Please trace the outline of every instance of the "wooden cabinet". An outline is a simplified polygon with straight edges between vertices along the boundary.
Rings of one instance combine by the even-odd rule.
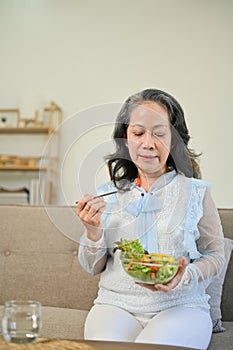
[[[60,108],[52,102],[50,107],[44,110],[49,113],[48,124],[44,125],[37,122],[33,123],[34,119],[30,119],[26,124],[24,119],[18,119],[17,126],[7,126],[0,127],[0,136],[1,140],[0,145],[0,191],[3,199],[3,193],[16,193],[24,188],[28,195],[28,202],[31,204],[56,204],[57,200],[57,191],[59,171],[59,155],[60,139],[59,126],[62,121],[62,113]],[[26,126],[21,126],[22,122]]]

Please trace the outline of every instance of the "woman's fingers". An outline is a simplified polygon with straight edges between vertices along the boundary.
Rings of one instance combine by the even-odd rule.
[[[94,198],[94,196],[89,194],[86,194],[83,198],[78,201],[77,206],[77,213],[78,215],[82,212],[89,201]]]
[[[180,260],[180,265],[178,270],[176,274],[171,281],[170,281],[166,284],[158,284],[152,285],[141,283],[136,283],[144,287],[153,291],[159,291],[168,292],[177,286],[181,280],[182,277],[185,271],[186,267],[188,263],[187,259],[184,257],[183,256]]]
[[[94,241],[98,241],[100,239],[102,230],[102,226],[101,217],[102,213],[106,206],[106,204],[103,198],[101,197],[97,197],[97,198],[92,195],[86,194],[82,199],[78,201],[77,208],[77,214],[83,223],[86,228],[87,232],[87,237],[92,240]]]
[[[155,290],[163,291],[164,292],[168,292],[176,287],[179,283],[185,271],[186,267],[188,263],[187,259],[184,257],[183,256],[180,260],[180,265],[178,270],[176,274],[172,279],[173,280],[169,281],[167,284],[158,284],[154,286]]]
[[[95,199],[93,195],[86,194],[82,199],[78,201],[77,210],[77,214],[83,222],[94,225],[99,225],[100,221],[100,216],[101,218],[102,213],[106,206],[106,204],[103,198],[101,197],[96,198]]]

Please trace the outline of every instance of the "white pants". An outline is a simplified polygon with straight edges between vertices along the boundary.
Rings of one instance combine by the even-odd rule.
[[[93,306],[88,315],[85,323],[84,338],[90,340],[123,341],[127,341],[145,343],[160,344],[189,347],[201,350],[206,350],[210,342],[212,331],[212,322],[209,313],[203,310],[179,306],[168,309],[155,314],[132,314],[120,308],[114,306],[102,304],[98,304]]]

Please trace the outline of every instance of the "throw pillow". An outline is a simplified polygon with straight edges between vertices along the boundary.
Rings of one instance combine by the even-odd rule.
[[[225,263],[223,268],[220,274],[216,277],[214,279],[210,284],[206,290],[208,295],[210,296],[209,305],[210,303],[210,312],[212,320],[213,326],[213,333],[217,333],[226,331],[224,327],[222,327],[222,322],[221,317],[222,319],[221,308],[221,304],[222,290],[226,273],[227,269],[230,259],[233,247],[233,240],[232,240],[228,238],[224,238],[225,258]]]

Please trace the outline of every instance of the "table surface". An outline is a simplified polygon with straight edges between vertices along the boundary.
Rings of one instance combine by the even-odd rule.
[[[159,345],[151,344],[120,342],[96,341],[73,340],[53,339],[39,339],[36,343],[26,344],[19,344],[7,343],[3,341],[2,337],[0,337],[0,350],[47,350],[57,350],[55,349],[64,350],[125,350],[178,350],[182,350],[187,349],[192,350],[191,348],[187,348],[176,346]]]

